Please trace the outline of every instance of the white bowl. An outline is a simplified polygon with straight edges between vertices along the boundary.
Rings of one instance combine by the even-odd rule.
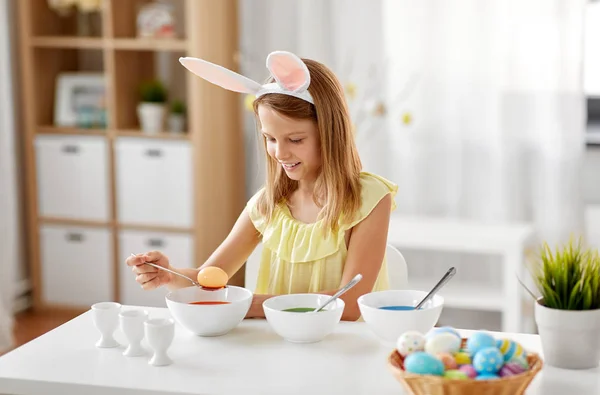
[[[200,336],[217,336],[226,334],[239,324],[245,317],[251,305],[253,293],[245,288],[234,286],[228,286],[219,290],[209,291],[193,286],[169,292],[165,297],[167,306],[175,320],[182,326],[193,333]],[[195,305],[189,303],[196,302],[208,302],[211,301],[220,301],[229,302],[228,304],[208,305]]]
[[[317,313],[307,312],[294,312],[282,311],[291,308],[297,308],[301,307],[310,308],[317,308],[328,299],[332,296],[328,295],[311,294],[292,294],[277,296],[270,298],[263,302],[263,307],[267,321],[276,333],[287,341],[295,343],[311,343],[320,341],[333,332],[340,320],[345,306],[344,302],[339,298],[332,302],[321,311]]]
[[[444,303],[443,297],[436,295],[418,310],[385,310],[380,308],[387,306],[416,306],[429,292],[414,290],[388,290],[365,294],[359,297],[357,301],[363,318],[371,330],[388,345],[395,345],[397,340],[404,332],[413,330],[425,334],[434,327],[440,317]]]

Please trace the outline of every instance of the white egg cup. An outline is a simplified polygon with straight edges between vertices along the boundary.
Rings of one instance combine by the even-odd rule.
[[[145,349],[141,346],[141,342],[144,337],[144,323],[148,318],[148,312],[145,310],[127,310],[119,312],[120,327],[128,342],[128,345],[126,349],[123,353],[124,356],[129,357],[136,357],[145,355],[146,353]]]
[[[154,351],[152,358],[149,360],[148,364],[155,366],[164,366],[169,365],[173,362],[168,355],[167,351],[173,341],[174,335],[174,320],[170,318],[168,319],[150,319],[144,322],[144,326],[146,338],[149,345]]]
[[[94,324],[95,326],[101,334],[100,338],[96,343],[96,347],[101,348],[114,348],[120,345],[114,338],[114,333],[118,326],[119,320],[119,313],[121,309],[121,304],[114,302],[100,302],[91,306]]]

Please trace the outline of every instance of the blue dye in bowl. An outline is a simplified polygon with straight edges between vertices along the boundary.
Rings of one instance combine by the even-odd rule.
[[[401,310],[412,310],[416,309],[412,306],[382,306],[384,307],[379,307],[379,309],[388,310],[400,311]]]

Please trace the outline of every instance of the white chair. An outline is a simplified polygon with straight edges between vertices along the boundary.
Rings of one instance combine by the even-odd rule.
[[[388,270],[389,281],[391,289],[405,289],[408,283],[407,264],[401,252],[392,245],[388,244],[386,250],[386,255]],[[253,292],[255,290],[258,274],[259,266],[263,248],[262,243],[259,243],[255,249],[248,258],[245,267],[245,287]]]
[[[256,286],[261,257],[263,249],[263,245],[260,241],[255,249],[248,258],[245,265],[245,288],[249,289],[250,291],[254,292]]]
[[[398,249],[389,243],[386,249],[386,255],[388,271],[389,284],[391,289],[397,290],[406,289],[408,285],[408,275],[407,264],[404,257]]]

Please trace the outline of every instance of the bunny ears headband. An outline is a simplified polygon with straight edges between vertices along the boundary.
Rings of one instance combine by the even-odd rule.
[[[276,82],[263,85],[226,68],[197,58],[183,57],[179,59],[180,63],[190,71],[200,77],[214,84],[235,92],[254,94],[257,98],[267,93],[277,93],[292,96],[314,104],[313,98],[308,91],[310,76],[307,66],[299,57],[292,53],[283,51],[276,51],[269,54],[266,61],[266,66]]]

